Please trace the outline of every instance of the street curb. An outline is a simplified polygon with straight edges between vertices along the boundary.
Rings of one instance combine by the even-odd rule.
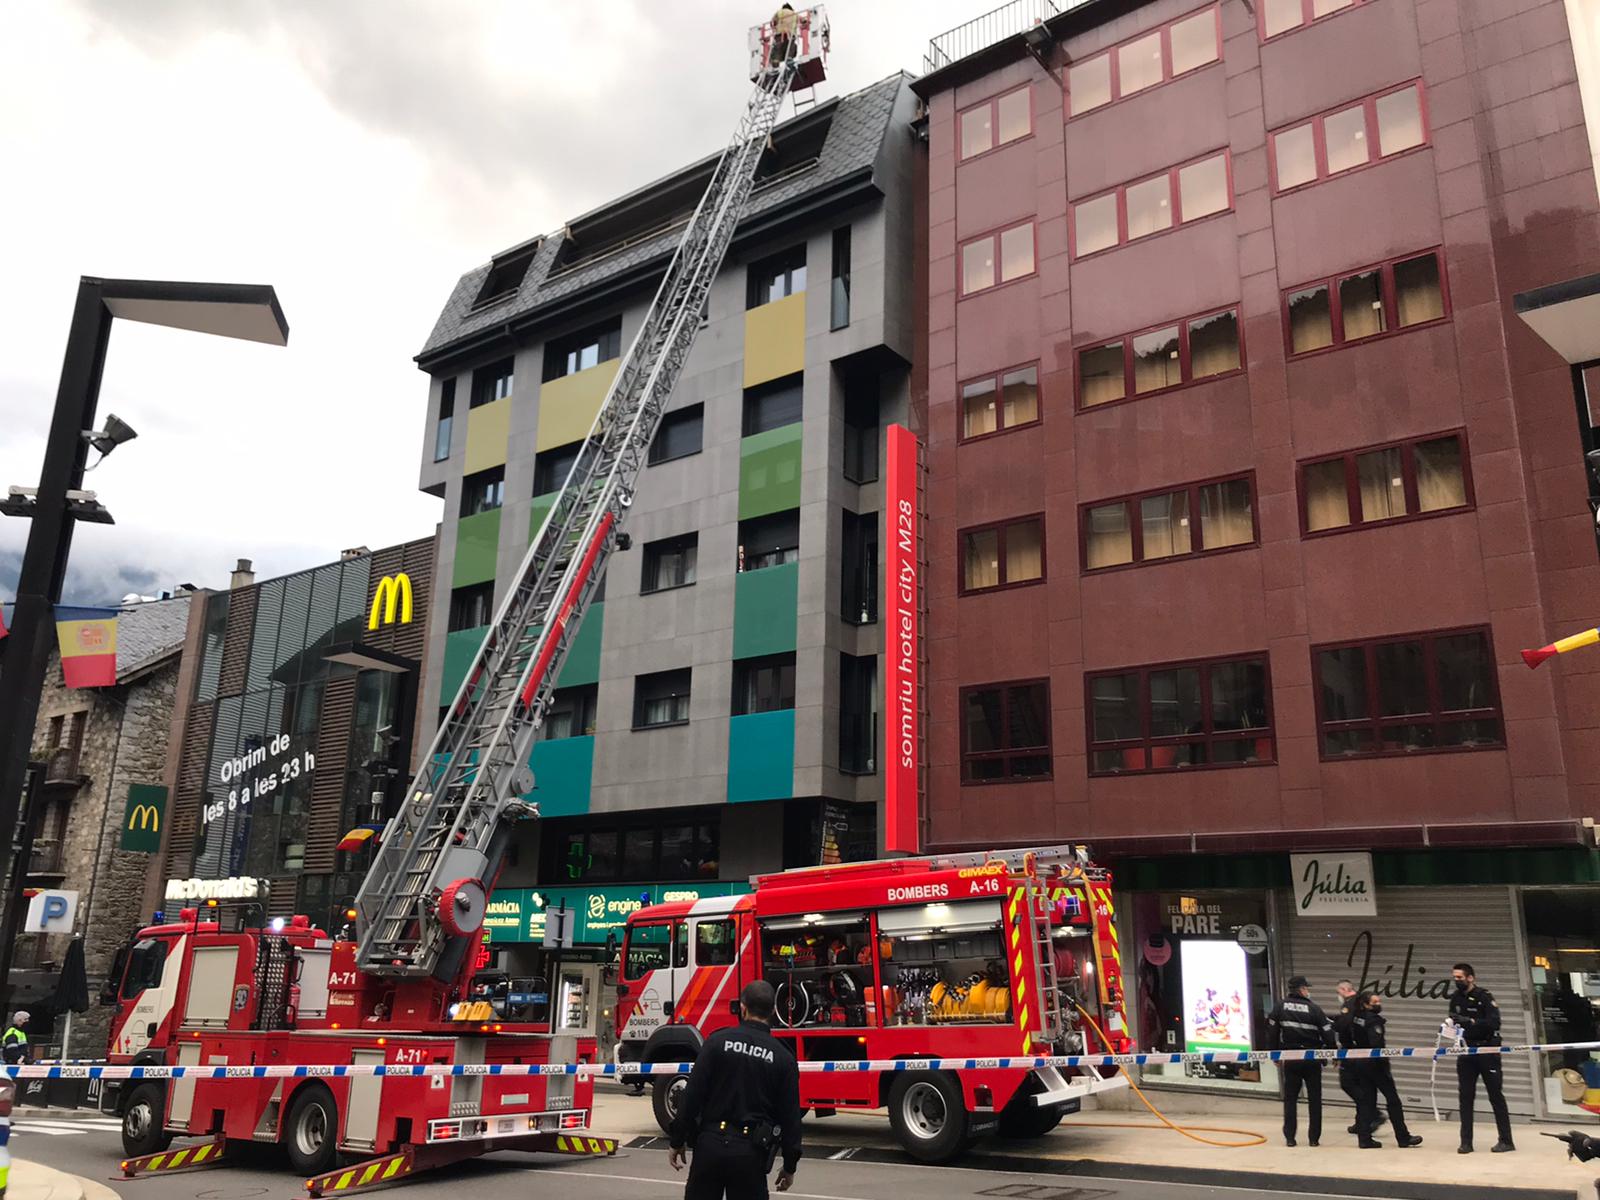
[[[968,1154],[949,1164],[955,1167],[1010,1173],[1055,1175],[1234,1188],[1253,1188],[1270,1192],[1369,1197],[1379,1200],[1461,1200],[1464,1186],[1383,1179],[1352,1179],[1310,1175],[1105,1162],[1089,1159],[1037,1158],[1006,1154]],[[925,1165],[905,1153],[869,1147],[820,1145],[806,1142],[805,1157],[812,1160],[832,1159],[888,1165]],[[1529,1188],[1479,1185],[1471,1186],[1472,1200],[1573,1200],[1577,1188]],[[628,1149],[668,1149],[665,1137],[645,1135],[625,1143]]]
[[[119,1193],[102,1183],[29,1160],[13,1159],[6,1194],[12,1200],[27,1200],[31,1197],[40,1197],[49,1200],[122,1200]]]

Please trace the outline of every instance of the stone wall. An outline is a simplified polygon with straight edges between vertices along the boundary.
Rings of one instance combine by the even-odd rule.
[[[85,938],[85,958],[91,1001],[95,1001],[119,945],[152,914],[143,911],[143,895],[153,856],[118,849],[129,785],[162,783],[178,673],[177,657],[125,685],[101,689],[65,689],[58,660],[53,659],[45,684],[34,741],[35,757],[48,760],[51,717],[87,712],[79,769],[82,784],[48,783],[41,794],[48,820],[56,805],[69,804],[59,883],[54,876],[36,876],[31,883],[79,892],[76,928]],[[67,1057],[101,1057],[105,1050],[110,1011],[93,1003],[88,1012],[73,1017]],[[68,949],[67,935],[21,936],[16,960],[19,967],[59,964]],[[35,1042],[58,1041],[65,1031],[60,1023],[52,1034],[35,1023]]]

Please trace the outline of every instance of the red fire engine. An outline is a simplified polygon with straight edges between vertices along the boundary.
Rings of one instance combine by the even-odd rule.
[[[707,1033],[738,1020],[738,996],[745,983],[764,977],[777,991],[776,1031],[803,1061],[968,1058],[1123,1052],[1129,1048],[1109,874],[1078,847],[905,859],[799,869],[755,878],[751,895],[646,907],[629,916],[618,989],[619,1061],[692,1062]],[[801,1072],[801,1104],[817,1114],[887,1107],[894,1132],[906,1151],[925,1161],[947,1161],[986,1133],[1026,1139],[1043,1136],[1088,1095],[1123,1086],[1124,1078],[1044,1068],[1028,1072],[1000,1069],[870,1072]],[[682,1075],[655,1081],[653,1099],[657,1122],[667,1129],[685,1081]]]
[[[761,157],[787,96],[823,79],[829,37],[825,12],[814,7],[780,41],[769,28],[752,33],[754,91],[683,236],[562,489],[526,553],[406,795],[383,823],[376,854],[351,911],[355,939],[332,938],[299,916],[265,925],[259,904],[198,906],[137,933],[113,979],[112,1061],[201,1068],[195,1076],[129,1081],[117,1098],[131,1173],[215,1163],[231,1141],[281,1144],[314,1195],[391,1182],[418,1169],[498,1148],[613,1153],[614,1141],[566,1134],[587,1126],[594,1086],[590,1077],[491,1073],[498,1067],[593,1061],[598,976],[559,970],[542,980],[485,979],[476,972],[483,918],[516,822],[538,815],[529,760],[563,663],[612,552],[627,545],[620,528],[664,409],[701,325],[701,314],[751,192]],[[449,1066],[432,1074],[379,1074],[378,1067]],[[210,1138],[210,1142],[166,1152],[172,1135]],[[369,1159],[334,1170],[339,1154]]]

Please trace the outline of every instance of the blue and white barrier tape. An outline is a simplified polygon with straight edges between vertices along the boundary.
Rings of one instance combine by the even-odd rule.
[[[801,1072],[845,1073],[938,1070],[1029,1070],[1043,1068],[1101,1068],[1195,1063],[1218,1064],[1270,1061],[1275,1062],[1394,1059],[1428,1060],[1534,1052],[1600,1049],[1600,1041],[1473,1047],[1410,1047],[1375,1049],[1335,1049],[994,1057],[984,1058],[902,1058],[875,1060],[810,1061],[798,1063]],[[563,1063],[529,1064],[489,1063],[132,1066],[128,1065],[13,1065],[0,1067],[11,1079],[114,1079],[119,1080],[324,1078],[454,1076],[648,1076],[686,1073],[693,1063]]]

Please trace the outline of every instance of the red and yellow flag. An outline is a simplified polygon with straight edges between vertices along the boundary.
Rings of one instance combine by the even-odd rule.
[[[111,686],[115,684],[116,668],[116,609],[67,607],[58,605],[55,609],[57,631],[65,686],[69,688]]]

